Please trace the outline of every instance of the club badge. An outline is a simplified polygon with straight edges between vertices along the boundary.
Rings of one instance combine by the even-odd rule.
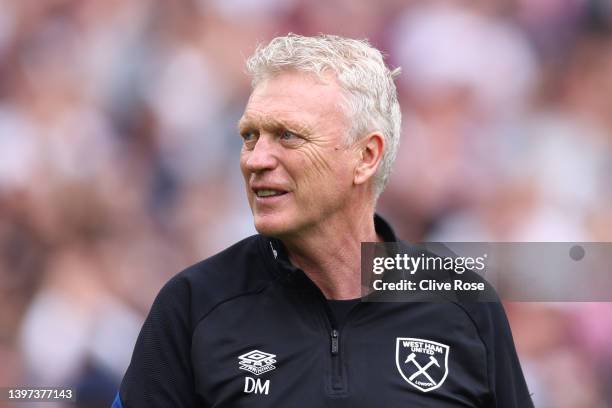
[[[416,338],[396,338],[396,364],[400,374],[408,383],[423,392],[428,392],[439,388],[444,382],[448,374],[448,360],[450,347],[440,343],[428,340]]]

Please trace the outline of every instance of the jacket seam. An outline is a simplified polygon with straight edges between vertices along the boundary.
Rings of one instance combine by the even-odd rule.
[[[241,297],[259,294],[278,280],[278,276],[276,277],[272,277],[259,285],[260,286],[255,289],[243,291],[221,300],[216,303],[193,324],[191,335],[191,346],[193,351],[193,338],[197,329],[202,322],[219,307],[223,304],[230,302]],[[261,255],[262,251],[265,258],[262,265],[265,269],[267,263],[267,259],[268,253],[261,247],[263,236],[259,235],[255,236],[257,240],[256,244]]]
[[[479,326],[477,324],[474,319],[466,308],[460,303],[452,301],[454,302],[450,302],[455,305],[466,314],[468,318],[472,324],[480,340],[484,347],[485,351],[485,373],[488,390],[489,394],[493,396],[491,380],[489,373],[489,363],[488,358],[490,354],[490,350],[486,342],[481,335]]]
[[[263,291],[275,281],[273,280],[267,282],[261,286],[255,289],[237,294],[229,297],[218,302],[213,306],[203,315],[199,319],[194,325],[193,330],[192,337],[195,332],[200,324],[213,312],[220,306],[231,301],[241,297],[259,294]]]

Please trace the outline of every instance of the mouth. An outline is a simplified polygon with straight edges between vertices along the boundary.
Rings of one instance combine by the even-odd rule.
[[[288,193],[287,191],[275,189],[265,188],[257,189],[259,188],[254,188],[253,191],[258,198],[263,199],[277,197],[285,195]]]

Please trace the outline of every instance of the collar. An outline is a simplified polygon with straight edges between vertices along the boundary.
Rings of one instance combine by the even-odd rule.
[[[265,237],[265,250],[267,254],[266,258],[271,259],[278,276],[281,280],[293,283],[297,283],[305,279],[309,282],[312,283],[306,276],[303,271],[296,267],[290,262],[286,248],[282,241],[278,239],[269,237]],[[389,223],[380,215],[375,213],[374,216],[374,224],[376,233],[386,242],[398,242],[397,237]]]
[[[399,241],[397,237],[389,223],[385,219],[379,215],[375,213],[374,216],[375,231],[383,238],[384,242],[397,242]]]

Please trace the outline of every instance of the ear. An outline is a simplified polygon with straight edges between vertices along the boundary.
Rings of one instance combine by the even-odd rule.
[[[358,142],[357,145],[358,162],[354,173],[354,183],[357,185],[365,183],[374,176],[382,158],[385,144],[385,140],[380,132],[372,132]]]

